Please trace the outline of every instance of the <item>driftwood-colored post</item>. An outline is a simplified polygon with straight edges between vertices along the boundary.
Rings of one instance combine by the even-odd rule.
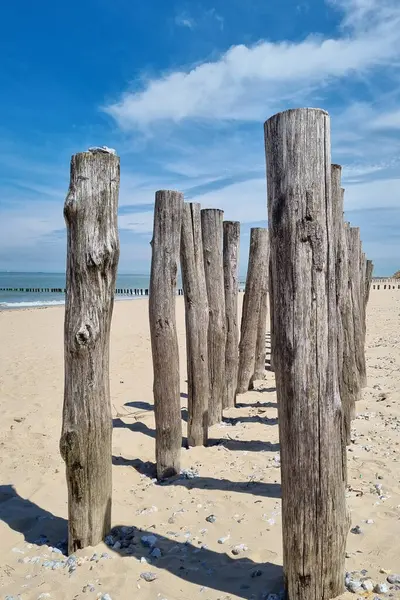
[[[337,342],[338,364],[338,379],[343,415],[343,451],[346,452],[345,447],[350,444],[351,432],[351,421],[354,416],[355,404],[358,392],[354,348],[354,336],[349,289],[348,251],[343,212],[344,191],[341,187],[341,166],[333,163],[331,173],[331,186],[333,217],[333,224],[335,240],[335,250],[336,254],[335,263],[336,294],[337,306]],[[347,459],[344,457],[345,464]]]
[[[363,326],[363,317],[364,289],[362,292],[361,273],[361,259],[360,252],[361,248],[360,241],[360,229],[357,227],[350,227],[348,240],[349,244],[349,268],[350,290],[352,299],[353,309],[354,337],[354,350],[360,389],[365,386],[365,362]]]
[[[361,347],[362,355],[361,386],[366,388],[367,384],[366,359],[365,353],[366,331],[366,274],[367,262],[365,253],[362,250],[362,244],[360,240],[360,294],[361,298],[360,301],[362,328],[362,349]]]
[[[207,338],[209,317],[207,294],[204,269],[200,206],[200,203],[184,203],[183,207],[181,245],[181,269],[185,303],[186,340],[187,350],[188,406],[188,446],[206,445],[208,436],[208,409],[209,387]]]
[[[274,305],[271,299],[273,296],[273,287],[272,272],[271,257],[269,258],[268,273],[268,293],[269,299],[270,321],[270,369],[273,373],[274,369],[274,355],[273,351],[274,347],[274,339],[275,335],[274,328],[274,313],[273,315]]]
[[[111,528],[112,484],[112,421],[109,385],[109,342],[119,250],[117,218],[120,171],[119,158],[113,153],[95,149],[72,156],[71,162],[70,185],[64,208],[67,231],[67,259],[64,343],[65,376],[63,418],[60,451],[65,462],[68,488],[68,549],[70,554],[81,548],[97,545]]]
[[[366,268],[365,289],[365,307],[367,307],[370,295],[370,291],[372,282],[373,274],[373,270],[374,266],[372,261],[367,259],[366,264]]]
[[[354,278],[353,244],[350,224],[345,221],[345,230],[348,258],[348,302],[349,306],[347,314],[347,324],[344,328],[344,333],[348,348],[348,361],[344,361],[344,369],[343,376],[347,378],[347,385],[349,390],[351,390],[351,419],[354,419],[356,414],[356,403],[361,397],[360,376],[357,355],[357,336],[360,329],[359,310],[359,305],[357,293],[357,282]]]
[[[268,302],[268,287],[269,265],[269,243],[268,230],[267,232],[266,265],[262,273],[260,304],[260,310],[258,326],[256,347],[254,371],[250,384],[252,388],[254,381],[264,379],[265,371],[266,349],[266,332],[267,324]]]
[[[208,346],[209,380],[210,389],[208,411],[208,425],[211,426],[221,421],[224,398],[226,394],[225,361],[226,332],[225,313],[224,277],[223,270],[223,211],[218,209],[202,209],[201,217],[204,263],[209,311]]]
[[[225,299],[226,321],[226,342],[225,365],[226,387],[226,394],[224,399],[223,408],[235,407],[239,356],[238,299],[238,269],[240,234],[240,222],[223,221],[223,256]]]
[[[175,299],[180,247],[183,204],[183,194],[175,191],[162,190],[156,192],[155,199],[149,303],[149,314],[154,377],[153,384],[156,430],[156,451],[157,479],[163,479],[180,473],[180,458],[182,437],[180,394],[179,358],[175,310]]]
[[[268,267],[268,230],[265,228],[252,228],[250,234],[250,239],[249,258],[242,312],[239,352],[239,363],[237,393],[246,393],[251,387],[255,365],[257,340],[260,318],[261,300],[265,277]]]
[[[342,416],[337,377],[337,355],[336,351],[337,321],[335,274],[335,259],[331,195],[331,157],[329,116],[325,111],[317,109],[298,109],[276,114],[265,123],[270,245],[273,287],[274,327],[279,334],[274,338],[274,355],[281,450],[283,562],[288,600],[327,600],[343,593],[343,581],[347,519],[345,499],[345,467],[343,463],[341,436]]]

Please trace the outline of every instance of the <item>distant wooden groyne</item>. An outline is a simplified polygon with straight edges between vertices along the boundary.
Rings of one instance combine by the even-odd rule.
[[[66,289],[64,288],[0,288],[0,292],[28,293],[55,293],[66,294]],[[115,295],[132,296],[149,296],[149,289],[129,288],[119,288],[115,290]],[[178,288],[177,295],[183,295],[183,290]]]
[[[372,286],[371,286],[373,290],[400,290],[400,281],[399,279],[391,278],[373,278],[372,282]]]

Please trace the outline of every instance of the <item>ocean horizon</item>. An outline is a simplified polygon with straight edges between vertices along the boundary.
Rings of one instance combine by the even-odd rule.
[[[66,273],[28,272],[15,272],[5,271],[0,273],[0,310],[32,308],[36,307],[55,306],[65,304],[65,296],[63,292],[56,292],[14,291],[22,289],[64,289],[66,285]],[[150,281],[150,273],[146,274],[128,274],[122,273],[117,275],[116,289],[148,289]],[[136,296],[119,294],[114,298],[117,300],[135,300],[142,296]],[[243,287],[246,278],[240,276],[239,281],[240,287]],[[182,287],[180,277],[178,279],[178,287]],[[12,291],[3,291],[4,288],[12,288]]]
[[[9,291],[2,291],[2,288],[12,288],[13,290],[24,289],[64,289],[66,285],[66,273],[26,272],[0,272],[0,310],[63,305],[65,301],[64,293],[60,292],[31,292]],[[116,284],[116,288],[121,289],[130,289],[134,288],[145,289],[149,288],[149,274],[118,274]],[[117,295],[116,300],[129,298],[133,300],[138,297],[131,296]]]

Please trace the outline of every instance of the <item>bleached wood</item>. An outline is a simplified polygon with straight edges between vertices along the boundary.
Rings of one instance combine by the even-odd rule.
[[[345,501],[345,487],[346,475],[341,444],[342,411],[338,387],[336,342],[337,330],[334,235],[332,218],[330,126],[328,113],[318,109],[296,109],[277,114],[265,123],[268,194],[268,206],[274,315],[274,355],[281,450],[283,561],[288,600],[327,600],[343,593],[346,529],[348,524]]]
[[[243,301],[239,349],[239,363],[237,393],[244,393],[251,388],[255,368],[257,339],[259,327],[262,296],[264,291],[265,277],[268,267],[268,232],[266,228],[252,228],[250,234],[250,243],[248,268],[246,280],[245,292]]]
[[[268,287],[269,265],[269,243],[268,230],[267,232],[266,261],[266,265],[262,272],[260,303],[260,310],[257,335],[254,372],[251,379],[250,387],[252,387],[254,381],[263,379],[265,374],[266,346],[266,333],[267,325],[268,303]]]
[[[68,488],[68,549],[70,554],[84,547],[97,545],[111,529],[112,484],[112,422],[109,386],[109,342],[119,250],[117,218],[120,171],[119,159],[115,154],[94,150],[73,155],[71,162],[70,185],[64,208],[64,214],[67,227],[67,259],[64,339],[65,375],[63,417],[60,450],[65,463]]]
[[[223,221],[223,255],[224,277],[225,300],[226,322],[226,344],[225,361],[226,393],[224,401],[223,408],[232,407],[236,404],[236,397],[237,379],[239,360],[238,297],[238,270],[240,235],[240,223],[231,221]]]
[[[180,457],[182,441],[179,364],[179,352],[176,326],[175,303],[176,288],[180,249],[183,203],[183,194],[176,191],[162,190],[155,193],[154,221],[149,298],[149,313],[153,367],[153,387],[156,428],[156,459],[158,480],[180,473]]]
[[[203,257],[203,248],[201,230],[201,208],[199,203],[184,203],[183,207],[181,245],[181,269],[185,303],[188,391],[188,446],[206,445],[208,436],[208,405],[209,393],[208,352],[207,343],[209,316]]]
[[[355,402],[358,397],[358,379],[355,367],[354,340],[353,324],[349,290],[348,252],[343,213],[344,191],[341,187],[341,166],[333,164],[331,174],[332,182],[331,191],[332,195],[333,221],[335,240],[335,250],[336,254],[335,266],[337,312],[337,340],[338,362],[338,380],[343,412],[343,451],[345,452],[345,446],[350,444],[351,432],[351,422],[354,412]]]
[[[202,209],[201,217],[204,263],[209,311],[208,344],[209,379],[210,388],[208,414],[208,425],[211,426],[221,421],[226,382],[225,373],[225,355],[226,335],[225,312],[224,278],[223,271],[223,211],[218,209]]]

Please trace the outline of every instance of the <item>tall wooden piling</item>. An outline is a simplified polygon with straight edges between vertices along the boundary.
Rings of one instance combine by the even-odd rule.
[[[268,288],[269,266],[269,243],[268,230],[267,232],[266,264],[262,273],[260,302],[260,309],[258,326],[255,358],[254,371],[251,379],[250,386],[252,388],[254,381],[263,379],[265,374],[266,346],[266,336],[268,305]]]
[[[183,207],[181,245],[181,269],[185,303],[186,340],[187,350],[188,404],[188,446],[206,445],[208,434],[208,410],[209,388],[207,336],[209,319],[207,293],[205,278],[201,229],[200,203],[184,203]]]
[[[226,394],[224,399],[223,408],[234,407],[236,400],[236,395],[239,355],[238,300],[238,269],[240,234],[240,223],[231,221],[223,221],[223,258],[224,278],[225,300],[226,322],[226,347],[225,358]]]
[[[265,277],[268,267],[268,232],[266,228],[252,228],[250,234],[250,241],[249,258],[242,312],[239,351],[239,363],[237,393],[244,393],[250,389],[254,372],[256,356],[257,339],[260,319],[261,301]]]
[[[204,263],[209,311],[208,344],[209,381],[210,388],[208,414],[208,425],[211,426],[222,421],[222,411],[225,394],[225,386],[226,382],[225,373],[225,351],[226,339],[225,306],[223,265],[223,211],[218,209],[202,209],[201,217]]]
[[[335,268],[337,315],[337,344],[338,366],[338,381],[343,413],[343,451],[346,452],[345,447],[350,444],[351,430],[351,421],[354,415],[355,407],[355,402],[358,397],[357,378],[354,351],[354,336],[349,289],[348,252],[343,213],[344,190],[341,186],[341,166],[333,163],[331,173],[331,185],[335,255]],[[346,464],[346,458],[344,454],[344,461]]]
[[[120,171],[119,157],[111,153],[92,150],[74,155],[71,161],[70,185],[64,208],[64,214],[67,227],[67,260],[64,344],[65,377],[63,417],[60,450],[65,463],[68,488],[68,553],[100,543],[111,526],[112,484],[112,422],[109,386],[109,342],[119,250],[117,218]]]
[[[366,387],[367,385],[366,358],[365,353],[366,331],[366,288],[367,284],[366,280],[367,272],[366,274],[367,264],[366,254],[362,250],[362,244],[360,240],[360,306],[361,310],[362,332],[362,362],[361,383],[362,387]]]
[[[158,479],[163,479],[180,473],[180,458],[182,439],[180,396],[179,354],[176,325],[175,300],[180,247],[183,204],[183,194],[175,191],[162,190],[156,192],[155,199],[149,303],[149,313],[153,367],[153,388],[156,426],[156,458]]]
[[[288,600],[327,600],[343,593],[346,528],[345,481],[346,475],[343,463],[341,438],[342,414],[338,388],[336,347],[337,323],[334,238],[332,216],[330,126],[328,113],[318,109],[298,109],[276,114],[265,123],[268,194],[268,206],[275,331],[279,332],[274,341],[274,355],[281,449],[283,560]]]
[[[349,279],[353,310],[354,342],[354,350],[360,388],[364,387],[366,383],[366,374],[363,327],[363,317],[364,289],[362,292],[361,259],[360,228],[356,227],[350,227],[348,240],[349,246]]]
[[[370,295],[371,283],[372,285],[373,272],[374,266],[372,261],[367,259],[366,264],[366,268],[365,289],[365,298],[364,302],[366,307],[368,303]]]

